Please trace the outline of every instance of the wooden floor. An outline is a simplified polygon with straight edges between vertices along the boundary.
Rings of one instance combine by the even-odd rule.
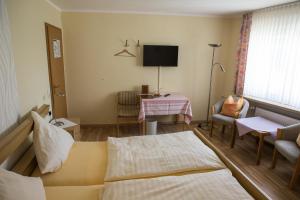
[[[221,137],[220,130],[216,127],[212,138],[209,138],[207,131],[202,130],[205,136],[216,146],[223,151],[228,158],[232,161],[251,179],[273,199],[283,199],[287,200],[300,199],[300,180],[294,190],[289,190],[287,186],[292,174],[292,165],[282,157],[279,158],[276,169],[272,170],[270,169],[273,147],[270,145],[265,145],[264,148],[261,163],[259,166],[255,165],[256,149],[257,146],[255,138],[251,136],[245,136],[243,140],[237,138],[234,150],[229,147],[231,134],[228,129],[223,137]],[[106,140],[108,136],[116,136],[116,128],[113,126],[105,126],[101,127],[81,127],[81,141],[102,141]],[[184,130],[182,124],[173,125],[175,124],[167,125],[158,125],[158,133],[160,134],[176,132]],[[139,131],[138,127],[133,125],[134,126],[123,126],[120,130],[122,136],[126,136],[139,135],[138,131]],[[196,125],[192,125],[190,129],[196,127]]]

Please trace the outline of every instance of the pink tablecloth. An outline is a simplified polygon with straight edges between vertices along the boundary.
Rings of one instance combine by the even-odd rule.
[[[149,99],[142,99],[141,102],[139,117],[139,120],[145,120],[146,116],[161,115],[170,115],[183,114],[185,119],[185,122],[189,124],[191,122],[192,118],[192,111],[191,104],[188,98],[182,95],[176,94],[172,94],[169,96],[165,97],[163,96],[155,98]]]
[[[284,126],[280,124],[269,120],[262,117],[252,117],[248,118],[236,119],[236,125],[240,136],[244,135],[252,131],[268,132],[273,136],[271,137],[275,138],[277,133],[277,129],[280,128],[284,127]]]

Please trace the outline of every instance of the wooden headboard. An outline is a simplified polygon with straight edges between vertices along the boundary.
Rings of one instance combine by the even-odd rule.
[[[14,129],[3,137],[0,141],[0,164],[4,162],[7,159],[16,152],[17,149],[21,146],[31,133],[33,130],[33,118],[32,120],[30,113],[23,118],[23,119],[19,125]],[[16,172],[23,175],[30,175],[36,166],[35,154],[34,152],[33,145],[31,144],[20,159],[16,162],[16,164],[12,169],[12,171]],[[44,117],[48,114],[49,110],[49,105],[42,105],[41,107],[37,109],[32,109],[38,112],[42,117]]]

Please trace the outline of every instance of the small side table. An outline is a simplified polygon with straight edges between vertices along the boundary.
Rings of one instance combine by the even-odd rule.
[[[77,125],[71,126],[64,128],[64,130],[68,131],[73,137],[75,141],[80,141],[81,136],[80,133],[80,118],[67,118],[67,120],[68,120],[76,124]]]
[[[259,138],[259,142],[257,150],[256,163],[258,165],[260,164],[261,154],[262,156],[262,151],[264,143],[264,137],[269,136],[273,136],[271,137],[275,138],[277,133],[277,129],[280,128],[284,127],[284,126],[280,124],[267,119],[262,117],[257,116],[257,117],[244,118],[238,119],[235,120],[235,128],[238,130],[239,136],[242,136],[248,133],[249,133],[254,136]],[[232,148],[234,145],[234,143],[236,131],[234,131],[234,134],[232,140]]]
[[[80,141],[80,118],[60,118],[55,120],[54,119],[53,123],[56,121],[61,121],[65,124],[61,126],[57,126],[62,128],[71,134],[75,141]],[[68,125],[66,121],[69,121],[74,123]]]

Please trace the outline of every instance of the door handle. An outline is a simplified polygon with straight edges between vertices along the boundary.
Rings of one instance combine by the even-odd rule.
[[[64,97],[65,95],[65,93],[59,92],[55,94],[57,95],[55,96]]]

